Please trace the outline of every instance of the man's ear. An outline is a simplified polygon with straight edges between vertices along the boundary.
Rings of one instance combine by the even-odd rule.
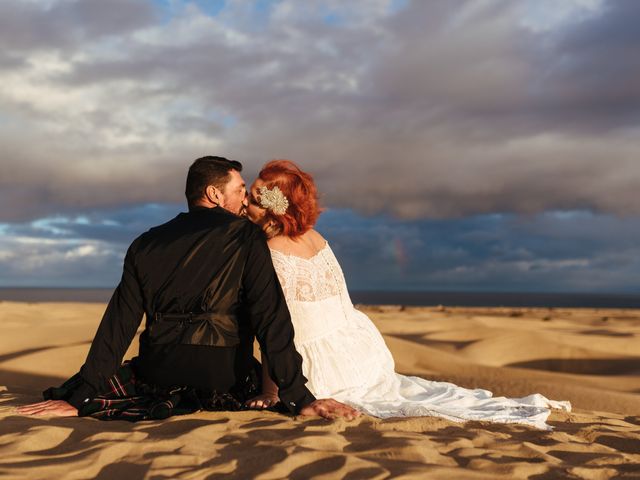
[[[205,196],[207,197],[208,201],[214,204],[218,205],[220,204],[219,191],[215,186],[211,185],[210,185],[206,187],[205,192]]]

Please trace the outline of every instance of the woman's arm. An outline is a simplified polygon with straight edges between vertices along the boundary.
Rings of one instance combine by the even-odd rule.
[[[246,405],[251,408],[265,409],[273,406],[279,402],[278,392],[278,388],[274,381],[270,378],[268,365],[266,357],[261,353],[262,373],[262,393],[246,402]]]

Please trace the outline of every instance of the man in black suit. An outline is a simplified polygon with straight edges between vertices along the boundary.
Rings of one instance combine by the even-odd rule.
[[[148,385],[164,388],[179,386],[193,387],[199,391],[230,394],[239,402],[246,401],[241,392],[246,392],[255,364],[253,357],[253,339],[255,334],[267,359],[270,376],[278,386],[281,403],[293,414],[354,418],[359,413],[350,407],[331,399],[316,400],[306,387],[301,368],[301,358],[293,344],[293,327],[262,230],[242,216],[247,202],[246,186],[241,176],[242,164],[220,157],[203,157],[193,163],[187,176],[186,193],[189,211],[164,224],[151,229],[134,240],[126,254],[122,278],[107,307],[85,362],[64,399],[50,400],[18,408],[21,414],[75,416],[88,403],[107,389],[110,380],[116,373],[144,315],[146,319],[145,330],[141,333],[139,355],[131,363],[135,376]]]

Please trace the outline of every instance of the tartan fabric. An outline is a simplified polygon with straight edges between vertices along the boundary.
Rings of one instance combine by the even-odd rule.
[[[130,362],[126,361],[107,382],[108,389],[80,407],[77,416],[88,416],[102,420],[121,420],[132,421],[164,419],[174,415],[184,415],[201,410],[216,411],[228,410],[235,411],[245,409],[243,402],[259,393],[258,378],[252,378],[243,391],[234,393],[204,392],[192,387],[163,387],[147,384],[137,379]],[[74,390],[84,382],[78,372],[59,387],[50,388],[42,393],[45,399],[64,400],[70,397]]]

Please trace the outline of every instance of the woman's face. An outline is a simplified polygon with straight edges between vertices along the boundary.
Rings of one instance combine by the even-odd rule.
[[[247,215],[250,220],[259,225],[263,225],[266,213],[266,209],[262,207],[259,201],[260,196],[259,191],[260,187],[266,184],[258,177],[251,186],[248,197]]]

